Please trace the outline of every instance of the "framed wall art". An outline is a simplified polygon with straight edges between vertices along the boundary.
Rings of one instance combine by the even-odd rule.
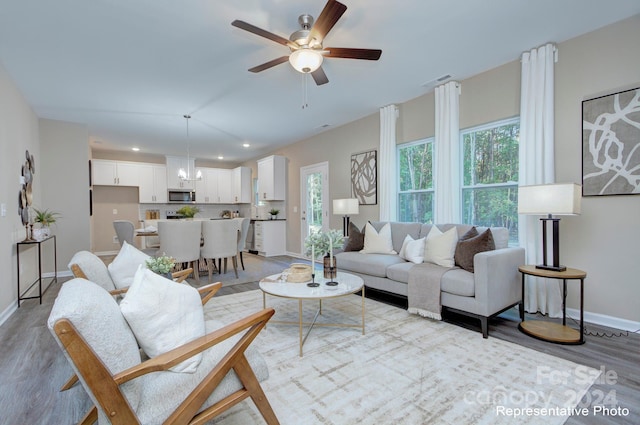
[[[351,188],[352,196],[358,199],[360,205],[373,205],[377,204],[377,150],[372,150],[351,155]]]
[[[583,196],[640,194],[640,88],[637,88],[582,101],[582,178]]]

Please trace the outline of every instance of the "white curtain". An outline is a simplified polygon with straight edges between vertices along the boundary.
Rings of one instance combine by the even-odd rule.
[[[396,132],[397,110],[396,105],[389,105],[384,107],[380,108],[380,145],[378,163],[379,175],[377,181],[378,181],[379,201],[379,217],[380,221],[395,221],[397,216],[397,183],[396,170],[397,166],[396,159]]]
[[[522,54],[520,130],[519,163],[519,184],[524,185],[554,183],[555,179],[554,170],[554,67],[557,51],[552,43]],[[560,283],[556,280],[527,277],[525,300],[525,308],[527,312],[540,312],[554,318],[561,316],[561,296]],[[519,219],[519,237],[520,245],[525,248],[527,264],[542,264],[542,230],[539,218],[535,216],[521,215]]]
[[[434,209],[434,223],[461,223],[460,198],[460,146],[459,123],[459,106],[460,84],[454,80],[435,88],[435,132],[434,155],[434,190],[435,194]]]

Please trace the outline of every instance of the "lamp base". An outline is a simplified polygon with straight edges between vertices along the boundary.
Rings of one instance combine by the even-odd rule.
[[[534,266],[538,269],[541,269],[554,271],[561,272],[566,270],[566,266],[561,265],[559,266],[547,265],[542,264]]]

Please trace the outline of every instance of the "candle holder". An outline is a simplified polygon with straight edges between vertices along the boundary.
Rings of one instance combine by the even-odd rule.
[[[318,287],[319,285],[319,283],[315,282],[315,273],[313,273],[311,274],[312,278],[312,281],[308,283],[307,284],[308,287]]]
[[[334,265],[333,267],[329,267],[329,272],[330,276],[329,277],[331,280],[327,282],[326,283],[327,286],[337,286],[338,284],[338,282],[334,280],[336,275],[336,268]]]

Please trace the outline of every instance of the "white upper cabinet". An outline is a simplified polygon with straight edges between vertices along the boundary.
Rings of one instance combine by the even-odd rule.
[[[139,203],[167,203],[167,179],[166,166],[158,164],[139,164]]]
[[[139,186],[138,163],[95,159],[91,161],[92,171],[92,184],[95,185],[120,186]]]
[[[232,170],[232,203],[252,203],[251,188],[251,167],[238,167]]]
[[[278,200],[285,200],[286,188],[286,158],[282,156],[275,155],[257,160],[258,170],[258,183],[259,199],[267,201]]]
[[[194,182],[188,181],[182,181],[178,176],[179,169],[190,170],[192,174],[195,173],[195,159],[190,158],[188,162],[186,157],[180,157],[166,156],[166,179],[167,189],[195,189],[195,185]],[[189,177],[193,178],[196,176],[192,175]]]
[[[200,181],[196,182],[196,203],[228,204],[232,204],[232,170],[228,169],[208,168],[199,168],[204,178]]]
[[[217,169],[217,183],[218,199],[215,203],[232,204],[232,169]]]

